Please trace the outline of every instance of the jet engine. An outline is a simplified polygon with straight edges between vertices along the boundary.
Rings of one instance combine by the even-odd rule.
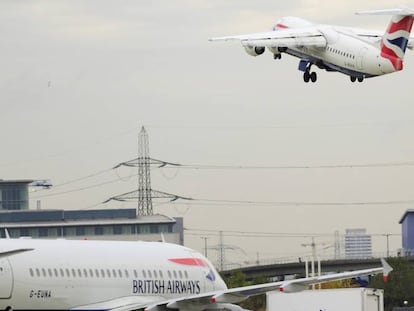
[[[244,47],[247,53],[252,56],[257,56],[263,54],[265,51],[265,47],[258,47],[246,46],[248,45],[244,46]]]

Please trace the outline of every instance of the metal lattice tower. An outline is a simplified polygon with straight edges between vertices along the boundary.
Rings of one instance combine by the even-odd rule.
[[[340,231],[336,230],[334,236],[334,257],[335,259],[339,259],[341,254],[340,253],[340,241],[339,232]]]
[[[150,171],[152,165],[156,165],[159,167],[163,167],[167,165],[174,166],[180,166],[176,164],[149,158],[149,142],[148,135],[144,127],[142,127],[138,137],[138,157],[132,160],[118,164],[113,168],[115,169],[122,166],[133,167],[138,167],[138,189],[133,191],[112,197],[103,202],[104,203],[114,200],[123,202],[126,201],[138,201],[137,212],[137,216],[148,216],[153,215],[153,210],[152,199],[169,199],[170,201],[174,201],[178,199],[191,200],[193,199],[164,192],[153,190],[151,187],[151,180]]]
[[[149,144],[148,135],[144,127],[142,127],[138,137],[138,196],[138,206],[137,215],[153,215],[152,199],[151,192],[150,164],[149,151]]]
[[[225,246],[223,242],[223,232],[221,231],[219,231],[219,242],[218,259],[219,271],[223,271],[225,268]]]

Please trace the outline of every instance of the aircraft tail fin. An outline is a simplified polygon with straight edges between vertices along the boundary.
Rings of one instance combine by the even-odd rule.
[[[381,56],[389,60],[392,64],[396,71],[403,70],[403,61],[406,49],[408,45],[414,20],[414,10],[407,8],[396,8],[398,9],[380,10],[358,12],[359,15],[393,15],[381,42]]]

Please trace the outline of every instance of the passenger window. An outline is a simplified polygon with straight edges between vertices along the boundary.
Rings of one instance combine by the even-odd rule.
[[[179,272],[179,278],[182,279],[183,277],[181,269]]]
[[[99,272],[99,270],[97,269],[95,269],[95,275],[98,279],[100,277]]]
[[[76,273],[75,269],[72,268],[71,272],[72,270],[72,276],[75,277],[76,277]]]
[[[42,269],[42,273],[43,277],[46,277],[46,271],[43,267]]]
[[[114,270],[113,268],[112,273],[113,277],[116,278],[117,276],[115,268]]]
[[[119,268],[118,273],[119,277],[122,278],[122,272]]]
[[[173,274],[175,279],[177,279],[177,274],[175,270],[174,269]]]
[[[36,276],[39,277],[40,277],[40,271],[37,267],[36,269]]]
[[[138,278],[138,275],[136,270],[134,270],[134,274],[135,278]]]
[[[92,277],[94,277],[93,270],[91,269],[89,269],[89,273],[90,277],[94,278]]]
[[[157,275],[157,271],[154,270],[153,272],[154,276],[154,278],[155,278],[159,277]]]
[[[172,278],[171,275],[171,273],[169,269],[168,272],[168,278],[171,279]]]
[[[48,273],[49,277],[52,277],[53,276],[51,268],[48,268]]]
[[[82,277],[82,274],[81,269],[79,269],[77,270],[78,274],[78,277]]]
[[[152,274],[150,270],[148,270],[148,277],[151,278],[152,278]]]
[[[128,270],[125,269],[125,275],[128,279],[129,276],[129,274]]]
[[[63,279],[64,276],[64,271],[61,267],[60,272],[60,274]]]
[[[163,274],[161,270],[159,270],[159,274],[160,278],[163,278]]]
[[[34,272],[32,268],[30,268],[29,271],[31,277],[34,277]]]
[[[101,269],[101,277],[105,278],[103,277],[105,277],[105,273],[104,269]]]
[[[85,278],[89,277],[88,276],[87,269],[83,269],[83,273]]]
[[[55,267],[54,271],[54,275],[57,279],[58,275],[58,271]]]
[[[184,274],[186,279],[188,279],[188,273],[185,269]]]
[[[107,275],[110,279],[111,275],[110,269],[107,269],[106,273],[107,271]]]
[[[65,270],[67,278],[68,277],[70,277],[70,273],[69,269],[66,268]]]
[[[146,273],[144,269],[142,272],[144,278],[146,278]]]

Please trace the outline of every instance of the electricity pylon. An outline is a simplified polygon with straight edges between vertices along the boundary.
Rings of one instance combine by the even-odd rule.
[[[176,164],[153,159],[149,157],[149,142],[148,135],[144,127],[142,127],[138,137],[138,158],[125,162],[121,163],[114,167],[114,169],[122,166],[137,167],[138,169],[138,189],[133,191],[129,192],[110,198],[103,203],[105,203],[111,200],[122,201],[138,201],[137,214],[139,216],[144,216],[153,215],[152,199],[170,199],[171,202],[180,199],[191,200],[191,198],[187,198],[180,196],[151,189],[151,180],[150,173],[151,165],[157,165],[159,168],[167,165],[174,165]]]

